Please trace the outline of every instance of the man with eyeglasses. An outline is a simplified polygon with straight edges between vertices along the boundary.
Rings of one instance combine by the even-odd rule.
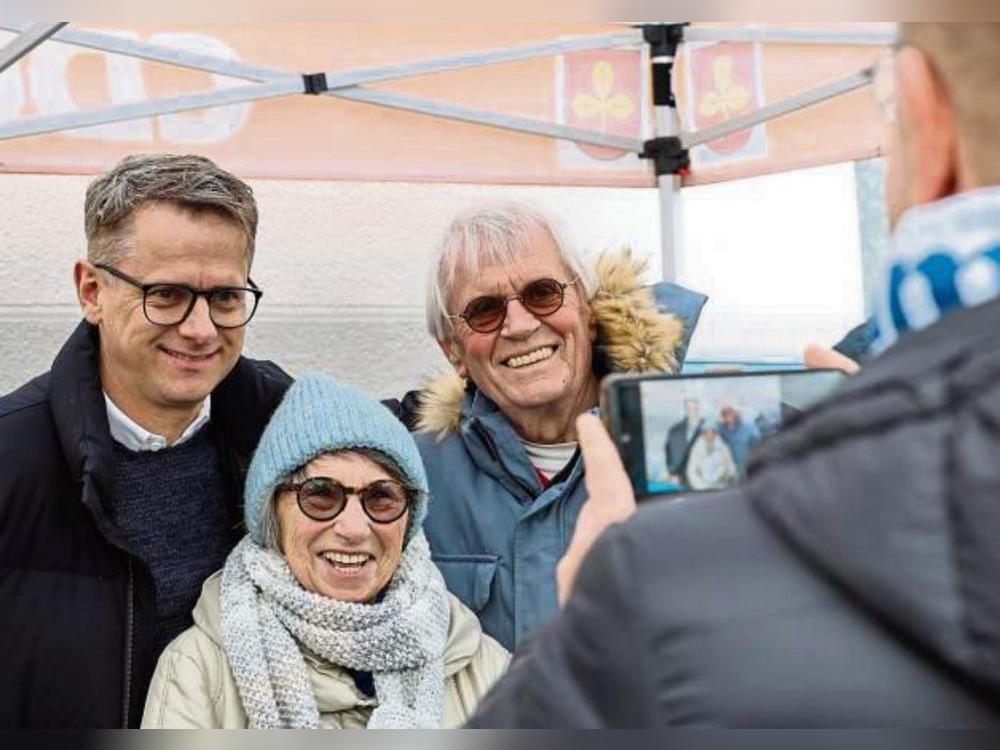
[[[649,503],[637,511],[622,464],[601,424],[583,417],[579,426],[590,494],[561,570],[565,608],[557,621],[514,657],[510,671],[480,706],[474,727],[660,727],[664,726],[968,728],[1000,726],[1000,233],[1000,23],[902,23],[899,48],[880,69],[879,89],[887,114],[887,204],[893,229],[876,298],[877,354],[831,398],[760,445],[744,486],[676,503]]]
[[[0,399],[0,708],[0,727],[121,727],[138,725],[151,672],[164,646],[192,623],[190,614],[205,578],[220,567],[239,536],[243,475],[261,432],[290,381],[274,364],[241,358],[245,332],[263,292],[250,280],[258,211],[250,187],[208,160],[198,156],[130,156],[88,186],[85,204],[87,258],[74,264],[74,280],[84,319],[57,355],[50,371]]]
[[[599,377],[611,370],[674,370],[681,361],[705,297],[669,283],[644,290],[634,258],[605,256],[593,272],[569,246],[545,216],[521,204],[481,207],[457,218],[448,229],[429,272],[427,304],[428,329],[458,373],[430,383],[420,395],[417,441],[428,472],[432,498],[425,527],[434,557],[451,591],[479,615],[484,631],[510,649],[557,611],[555,566],[565,550],[585,495],[575,429],[575,417],[597,407]]]

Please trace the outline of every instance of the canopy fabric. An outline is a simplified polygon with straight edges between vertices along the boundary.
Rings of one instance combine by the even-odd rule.
[[[91,173],[104,170],[127,153],[167,151],[203,153],[244,177],[337,180],[583,185],[654,187],[651,164],[626,150],[578,143],[326,96],[307,96],[295,93],[209,109],[168,113],[74,130],[0,140],[0,170],[18,172]],[[121,37],[259,65],[290,73],[336,72],[599,35],[621,35],[629,26],[609,24],[404,24],[318,22],[131,26],[95,28]],[[606,50],[588,50],[382,81],[365,88],[621,136],[639,143],[654,136],[649,49],[642,44]],[[683,129],[697,130],[866,67],[884,50],[874,45],[859,46],[691,42],[680,45],[674,78]],[[246,81],[58,42],[57,34],[0,74],[0,126],[32,118],[246,85]],[[877,153],[878,116],[869,91],[859,90],[691,151],[693,166],[683,183],[696,184],[865,157]],[[826,24],[817,28],[842,31],[886,26],[869,24]],[[17,35],[0,31],[0,46]]]
[[[683,129],[692,131],[709,126],[870,67],[889,50],[881,45],[710,43],[695,42],[683,44],[674,77]],[[878,155],[883,127],[872,90],[865,87],[770,121],[744,132],[692,149],[692,172],[683,180],[685,185],[703,184],[801,168],[862,159]],[[837,24],[813,24],[809,28],[819,33],[824,31],[891,35],[893,23],[841,23]],[[732,29],[736,24],[694,24],[691,29],[708,28]],[[760,24],[756,28],[765,32],[778,24]]]

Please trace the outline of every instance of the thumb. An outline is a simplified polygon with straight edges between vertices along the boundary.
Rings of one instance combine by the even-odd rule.
[[[576,421],[577,434],[585,468],[584,475],[588,497],[581,508],[571,540],[556,569],[557,594],[560,604],[565,604],[571,592],[581,564],[596,539],[609,525],[626,520],[635,511],[635,500],[629,479],[614,444],[600,420],[595,415],[583,414]]]
[[[634,506],[634,500],[632,487],[615,445],[600,419],[593,414],[583,414],[578,418],[576,423],[578,438],[585,469],[585,481],[588,497],[599,502],[629,499]]]

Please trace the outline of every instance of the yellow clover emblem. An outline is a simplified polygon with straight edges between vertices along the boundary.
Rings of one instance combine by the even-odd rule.
[[[731,57],[725,56],[714,59],[712,71],[715,89],[704,94],[699,105],[699,112],[706,117],[714,117],[721,114],[723,119],[727,119],[731,116],[747,108],[750,100],[750,92],[744,87],[733,83],[732,69],[733,65]]]
[[[602,60],[595,64],[591,73],[592,92],[576,94],[573,98],[571,106],[576,116],[582,120],[599,117],[600,131],[606,132],[609,118],[620,120],[626,120],[634,113],[635,107],[630,97],[622,93],[614,93],[615,78],[614,69],[609,62]]]

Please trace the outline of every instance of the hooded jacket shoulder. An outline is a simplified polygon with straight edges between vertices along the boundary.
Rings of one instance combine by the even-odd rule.
[[[235,682],[224,651],[220,627],[220,572],[206,580],[193,614],[194,625],[172,642],[160,657],[149,691],[142,723],[143,728],[245,728],[247,721]],[[483,634],[476,617],[451,595],[451,622],[444,655],[445,686],[444,727],[458,727],[470,716],[475,705],[506,669],[509,655],[497,642]],[[305,653],[311,683],[321,712],[321,723],[328,728],[364,728],[376,701],[362,694],[346,670]]]
[[[852,592],[870,612],[961,672],[1000,691],[1000,559],[995,552],[1000,520],[996,499],[1000,495],[1000,375],[1000,301],[953,313],[932,327],[910,335],[866,367],[836,395],[803,420],[764,445],[755,464],[749,491],[757,509],[811,562]]]
[[[41,405],[45,402],[51,374],[45,373],[34,378],[13,391],[0,397],[0,420],[10,416],[22,410]]]

